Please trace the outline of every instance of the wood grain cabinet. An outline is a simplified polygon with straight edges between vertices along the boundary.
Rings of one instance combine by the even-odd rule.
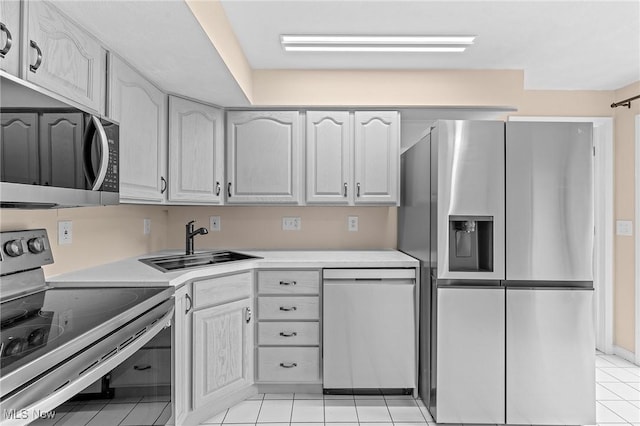
[[[169,191],[168,198],[170,202],[185,203],[221,204],[224,197],[222,189],[224,185],[224,122],[222,110],[206,105],[177,97],[171,96],[169,100]]]
[[[227,204],[296,204],[300,202],[300,168],[301,142],[299,118],[299,111],[229,111],[227,115]]]
[[[51,3],[43,0],[24,2],[26,14],[26,38],[23,42],[25,55],[23,62],[23,78],[57,93],[100,113],[104,113],[105,97],[105,70],[106,52],[98,41],[79,27]]]
[[[198,424],[245,399],[255,392],[252,387],[254,383],[254,322],[252,317],[253,299],[253,272],[245,272],[224,276],[199,279],[187,284],[175,292],[175,316],[173,328],[173,381],[172,400],[174,404],[174,425]]]
[[[109,117],[120,123],[120,202],[150,203],[159,204],[165,202],[167,185],[166,175],[167,167],[167,96],[136,71],[115,55],[110,55],[109,99],[108,112]]]
[[[320,274],[318,270],[258,270],[258,339],[257,379],[260,384],[318,384],[322,382],[320,367],[320,301],[319,290]]]
[[[20,10],[21,4],[19,0],[2,0],[0,3],[0,69],[19,77],[20,63],[20,17],[21,19]]]
[[[399,201],[399,113],[395,111],[358,111],[354,112],[338,111],[308,111],[306,115],[306,150],[307,204],[359,205],[397,205]]]

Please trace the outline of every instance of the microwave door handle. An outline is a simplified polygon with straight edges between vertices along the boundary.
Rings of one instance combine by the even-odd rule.
[[[106,176],[109,159],[109,146],[107,137],[101,122],[98,117],[92,116],[91,120],[93,129],[94,131],[88,134],[86,138],[88,144],[93,140],[93,136],[96,132],[100,141],[102,149],[100,164],[99,169],[92,186],[91,190],[95,191],[99,190],[103,183]],[[85,147],[87,155],[84,156],[85,166],[85,170],[91,170],[91,163],[90,146]]]

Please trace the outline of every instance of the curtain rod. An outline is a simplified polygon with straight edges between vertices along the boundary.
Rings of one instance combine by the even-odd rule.
[[[629,108],[631,108],[631,103],[632,101],[640,98],[640,94],[636,96],[632,97],[619,102],[616,102],[611,104],[611,108],[615,108],[621,106],[625,106]]]

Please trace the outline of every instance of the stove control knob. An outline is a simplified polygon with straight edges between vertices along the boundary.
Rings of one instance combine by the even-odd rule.
[[[8,256],[13,257],[17,257],[22,255],[23,253],[22,241],[20,240],[12,240],[5,243],[4,250]]]
[[[31,253],[36,254],[42,253],[45,249],[43,238],[39,237],[34,237],[36,238],[29,239],[27,243],[28,248]]]

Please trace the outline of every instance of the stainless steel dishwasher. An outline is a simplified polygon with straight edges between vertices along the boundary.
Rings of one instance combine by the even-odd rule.
[[[397,389],[415,389],[417,385],[415,294],[415,269],[325,269],[323,275],[323,388],[328,389],[369,389],[374,388]]]

